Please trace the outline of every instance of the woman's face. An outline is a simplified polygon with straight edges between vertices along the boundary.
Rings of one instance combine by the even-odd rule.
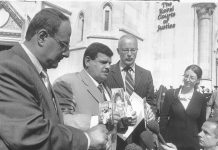
[[[184,75],[183,81],[184,83],[184,87],[190,88],[194,88],[194,87],[198,82],[199,84],[199,79],[197,78],[197,74],[195,73],[191,70],[187,70]]]

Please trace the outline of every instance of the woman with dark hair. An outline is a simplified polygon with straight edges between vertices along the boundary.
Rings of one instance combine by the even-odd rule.
[[[166,92],[166,94],[163,105],[160,115],[160,129],[161,133],[168,142],[174,143],[179,150],[199,150],[200,148],[198,138],[198,133],[200,132],[202,124],[205,120],[206,116],[206,102],[204,99],[203,95],[196,90],[202,76],[202,71],[200,67],[196,65],[191,65],[186,68],[184,73],[183,84],[180,88],[176,89],[171,89]]]

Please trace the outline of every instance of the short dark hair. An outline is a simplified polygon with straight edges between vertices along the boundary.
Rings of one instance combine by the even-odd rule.
[[[35,15],[33,19],[31,21],[29,25],[27,30],[25,39],[28,41],[30,41],[35,34],[41,29],[45,29],[48,33],[50,36],[55,37],[53,36],[57,33],[60,26],[63,21],[69,21],[69,18],[66,16],[61,12],[55,9],[51,8],[47,8],[43,9]]]
[[[197,65],[194,64],[189,66],[185,69],[185,72],[189,70],[191,70],[196,74],[198,79],[201,79],[202,77],[202,69]]]
[[[83,56],[83,65],[84,69],[86,67],[85,62],[85,58],[88,56],[93,60],[96,58],[98,53],[101,53],[107,55],[108,57],[112,57],[113,55],[113,53],[111,49],[107,46],[101,43],[95,42],[88,46]]]

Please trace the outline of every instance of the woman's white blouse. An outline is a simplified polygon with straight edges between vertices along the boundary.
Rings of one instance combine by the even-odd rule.
[[[181,91],[183,89],[180,89],[178,97],[184,108],[186,111],[188,104],[189,104],[193,94],[194,90],[194,89],[189,92],[190,93],[182,94]]]

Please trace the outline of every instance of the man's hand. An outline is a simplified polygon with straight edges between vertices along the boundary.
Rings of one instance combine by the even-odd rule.
[[[161,145],[164,150],[177,150],[177,148],[174,144],[170,143],[166,143],[166,145]]]
[[[86,131],[90,139],[90,148],[94,148],[105,147],[106,144],[108,140],[108,134],[107,136],[108,131],[109,130],[107,130],[105,125],[99,124],[101,125],[94,126],[94,127],[89,129]]]
[[[118,121],[120,121],[121,117],[120,118],[119,112],[114,111],[113,114],[113,119],[115,125],[116,123],[117,125]]]
[[[122,121],[124,125],[129,126],[134,126],[136,124],[137,120],[137,115],[135,111],[132,111],[131,116],[132,117],[126,117],[122,118]]]
[[[137,115],[135,111],[132,111],[131,118],[132,119],[128,119],[129,123],[129,126],[134,126],[136,124],[137,120]]]

